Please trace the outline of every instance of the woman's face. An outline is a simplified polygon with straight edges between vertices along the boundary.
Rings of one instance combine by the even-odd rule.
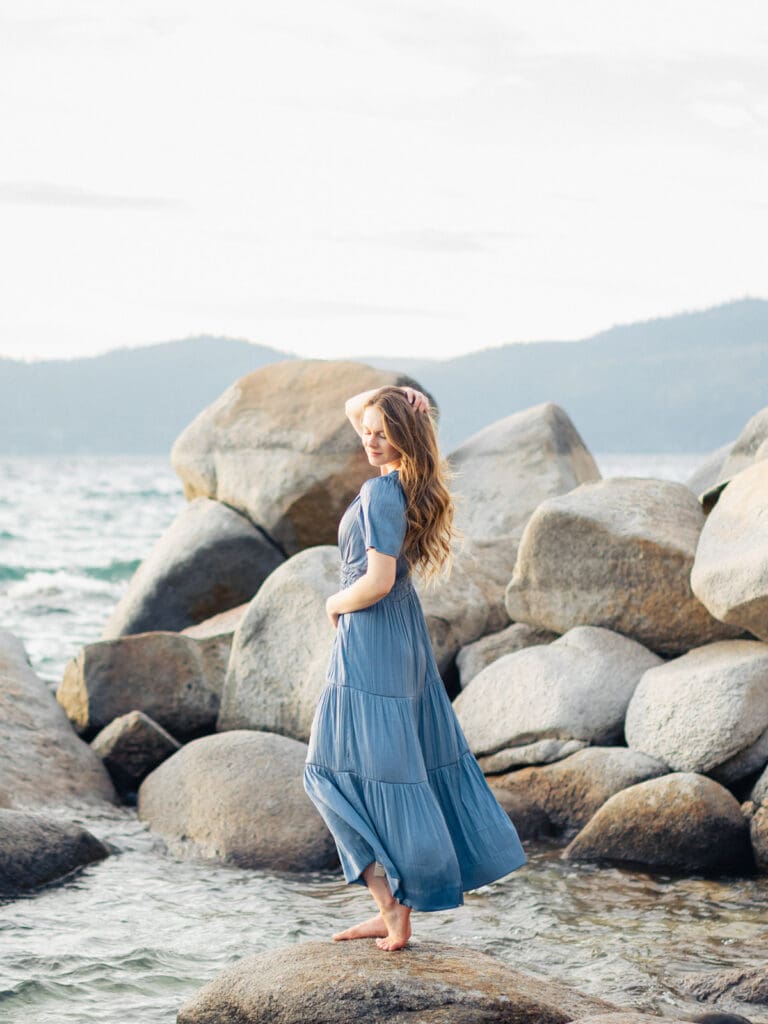
[[[374,406],[368,406],[364,411],[362,421],[363,436],[362,440],[370,464],[377,467],[381,467],[390,464],[400,464],[400,452],[390,444],[385,435],[383,417],[380,409]]]

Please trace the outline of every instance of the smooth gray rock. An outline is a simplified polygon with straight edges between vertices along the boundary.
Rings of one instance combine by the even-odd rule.
[[[104,628],[101,639],[108,639],[151,631],[178,631],[250,600],[269,573],[285,560],[283,553],[244,516],[224,504],[201,497],[193,501],[179,513],[138,568]]]
[[[659,658],[636,642],[609,630],[593,627],[577,627],[549,645],[525,649],[502,657],[483,670],[455,699],[454,707],[469,744],[476,756],[491,754],[509,747],[522,746],[544,739],[583,740],[594,743],[610,743],[620,738],[627,705],[643,672],[661,662]]]
[[[313,545],[335,544],[339,519],[363,482],[373,474],[359,439],[344,413],[345,400],[358,393],[388,384],[421,386],[407,376],[348,361],[290,360],[268,365],[238,380],[184,430],[173,446],[170,460],[181,479],[188,501],[203,495],[234,507],[265,530],[288,556]]]
[[[625,733],[630,746],[662,761],[675,771],[709,774],[717,770],[722,781],[732,782],[758,769],[759,763],[750,767],[749,758],[737,757],[747,751],[760,750],[763,735],[768,727],[768,645],[756,641],[734,640],[704,646],[646,672],[637,687],[627,710]]]
[[[230,640],[226,635],[197,640],[177,633],[158,631],[88,644],[67,664],[56,697],[77,731],[89,739],[114,719],[139,709],[182,741],[214,730],[216,722],[230,649]]]
[[[217,861],[243,868],[260,868],[289,871],[310,871],[333,866],[337,861],[334,840],[303,788],[303,772],[307,749],[303,743],[271,733],[239,730],[192,740],[150,774],[141,784],[138,794],[138,817],[163,838],[171,851],[178,856]]]
[[[545,739],[527,745],[505,748],[493,754],[479,757],[478,761],[483,772],[491,775],[510,771],[510,769],[534,765],[543,765],[559,761],[587,747],[587,742],[582,740],[565,740]]]
[[[605,803],[565,850],[563,856],[571,860],[604,861],[642,864],[650,868],[718,874],[749,870],[753,863],[747,822],[737,801],[723,786],[705,776],[692,773],[674,773],[651,779],[617,793]]]
[[[302,943],[243,958],[220,974],[183,1005],[177,1017],[178,1024],[359,1024],[431,1022],[437,1024],[563,1024],[576,1018],[616,1010],[611,1005],[566,986],[527,975],[472,947],[426,942],[410,945],[396,954],[382,954],[371,939],[340,943],[322,942]]]
[[[667,769],[661,762],[624,747],[596,747],[589,747],[553,764],[522,769],[493,780],[496,791],[502,790],[510,794],[518,806],[526,805],[537,809],[546,816],[552,833],[568,835],[585,826],[605,802],[617,793],[643,782],[666,774]]]
[[[31,668],[23,643],[10,632],[0,629],[0,791],[0,803],[19,808],[41,809],[47,806],[110,803],[117,802],[117,795],[107,772],[97,755],[74,733],[66,716],[46,685]]]
[[[768,405],[750,418],[732,447],[731,452],[725,460],[715,482],[701,494],[700,499],[705,511],[710,511],[719,500],[723,492],[733,478],[752,465],[756,460],[768,457],[768,448],[765,444],[768,440]]]
[[[550,643],[559,635],[548,630],[522,623],[514,623],[501,630],[484,636],[480,639],[461,648],[456,658],[456,663],[459,673],[461,689],[465,688],[476,675],[494,661],[503,656],[528,647],[539,646]]]
[[[90,746],[101,758],[121,795],[128,796],[135,794],[141,781],[161,763],[180,748],[181,744],[155,721],[141,711],[132,711],[115,719],[97,734]]]
[[[250,605],[235,634],[216,728],[220,731],[245,728],[272,731],[304,741],[308,740],[316,703],[324,683],[335,633],[325,613],[325,599],[339,589],[339,553],[336,547],[318,546],[295,555],[271,575]]]
[[[734,969],[722,971],[702,972],[686,975],[678,980],[680,987],[698,1001],[713,1004],[725,1008],[729,1005],[739,1004],[768,1005],[768,966],[754,968]]]
[[[233,608],[215,615],[195,625],[187,627],[181,631],[182,635],[189,636],[199,639],[215,636],[227,636],[231,639],[247,610],[249,601]]]
[[[78,868],[109,856],[109,850],[103,843],[79,825],[38,814],[6,809],[0,811],[0,897],[13,897],[57,879],[61,879]]]
[[[724,465],[736,442],[732,441],[723,445],[705,457],[695,470],[685,481],[686,485],[697,497],[709,490],[717,483]]]
[[[606,627],[637,640],[660,654],[676,654],[707,642],[739,635],[740,628],[725,625],[712,617],[691,591],[690,574],[704,518],[700,505],[685,485],[668,481],[619,477],[581,486],[563,496],[552,498],[539,505],[525,528],[513,576],[507,589],[506,605],[510,618],[562,633],[575,626],[587,624]]]
[[[699,540],[691,575],[691,586],[697,597],[717,619],[748,631],[763,640],[768,640],[768,523],[765,518],[768,505],[768,459],[756,463],[733,478],[708,516]]]

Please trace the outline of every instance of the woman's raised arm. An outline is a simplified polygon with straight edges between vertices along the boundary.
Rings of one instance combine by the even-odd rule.
[[[359,436],[363,437],[362,418],[365,405],[381,388],[375,388],[359,394],[347,400],[345,404],[345,413]],[[418,411],[428,412],[430,407],[428,398],[422,392],[407,386],[403,386],[399,388],[404,392],[409,403]]]

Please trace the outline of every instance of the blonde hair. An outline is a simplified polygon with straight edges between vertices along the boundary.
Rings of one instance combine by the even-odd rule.
[[[452,563],[452,539],[459,534],[454,525],[454,503],[447,486],[452,474],[448,464],[439,451],[432,408],[428,413],[415,410],[399,387],[383,386],[366,403],[364,408],[375,407],[381,411],[385,436],[400,455],[399,480],[405,493],[407,530],[403,546],[403,553],[412,569],[416,569],[425,581],[435,583],[442,572],[449,577]]]

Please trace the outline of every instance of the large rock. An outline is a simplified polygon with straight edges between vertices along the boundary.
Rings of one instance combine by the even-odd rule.
[[[101,758],[121,795],[130,798],[135,794],[141,781],[161,763],[179,749],[181,744],[157,723],[141,711],[132,711],[115,719],[97,734],[90,746]]]
[[[624,747],[589,747],[551,765],[525,768],[493,780],[496,791],[502,789],[511,794],[517,806],[529,805],[545,813],[553,833],[564,834],[583,828],[610,797],[630,787],[665,774],[667,769],[661,762]]]
[[[543,739],[576,739],[609,744],[621,737],[627,705],[643,672],[661,662],[659,658],[636,642],[605,629],[579,626],[547,646],[528,648],[502,657],[478,674],[454,701],[454,707],[471,748],[476,755],[491,754],[508,747],[521,746]]]
[[[529,521],[520,544],[516,566],[507,591],[506,605],[510,618],[562,633],[575,626],[586,624],[606,627],[633,638],[660,653],[674,654],[711,641],[738,635],[740,630],[715,620],[693,594],[689,578],[704,517],[699,503],[685,485],[667,481],[633,478],[613,478],[596,483],[583,485],[564,496],[552,498],[539,505]]]
[[[743,1008],[743,1004],[768,1005],[768,965],[754,968],[739,968],[716,972],[701,972],[687,975],[679,979],[680,987],[699,1002],[713,1003],[719,1008],[727,1009],[733,1006]]]
[[[4,809],[0,813],[0,897],[14,897],[25,891],[64,877],[78,868],[109,856],[109,850],[103,843],[79,825],[38,814]]]
[[[89,739],[116,718],[135,710],[142,711],[181,740],[215,730],[231,642],[227,636],[216,636],[199,640],[175,633],[158,631],[88,644],[67,665],[56,696],[76,730]]]
[[[66,716],[43,681],[39,679],[30,666],[23,643],[10,632],[0,629],[0,790],[0,803],[21,809],[70,804],[116,802],[117,796],[108,774],[97,755],[74,733]]]
[[[562,760],[587,747],[588,743],[583,740],[570,740],[544,739],[525,745],[504,748],[493,754],[480,756],[477,761],[484,773],[491,775],[508,772],[512,769],[534,765],[544,765]]]
[[[765,517],[768,506],[768,459],[756,463],[733,478],[706,520],[699,540],[691,576],[691,586],[696,596],[717,619],[748,631],[764,640],[768,640],[768,522]]]
[[[747,423],[728,454],[715,481],[701,495],[700,500],[706,512],[711,510],[719,500],[722,493],[732,479],[758,460],[768,458],[768,406],[755,414]]]
[[[675,773],[645,781],[620,792],[610,798],[568,846],[563,855],[569,860],[607,861],[640,864],[653,868],[714,874],[748,870],[752,863],[748,824],[737,801],[726,789],[711,779],[694,773]]]
[[[143,780],[138,793],[138,815],[155,832],[162,836],[173,853],[181,856],[212,860],[243,868],[261,868],[290,871],[310,871],[332,866],[337,862],[334,840],[303,789],[303,772],[307,749],[304,744],[276,734],[244,730],[199,738],[187,744]]]
[[[121,636],[152,631],[178,631],[250,600],[266,577],[284,560],[284,556],[272,542],[244,516],[219,502],[199,497],[180,512],[136,571],[103,630],[102,639],[113,639]]]
[[[528,647],[545,645],[557,639],[557,634],[547,630],[521,623],[513,623],[505,628],[484,636],[480,639],[461,648],[455,660],[459,674],[461,689],[465,688],[476,675],[490,664],[506,654],[510,654]]]
[[[309,942],[245,957],[213,979],[179,1010],[178,1024],[342,1024],[399,1024],[425,1022],[460,1024],[557,1024],[617,1009],[607,1003],[557,983],[545,981],[510,968],[500,960],[469,947],[423,941],[393,955],[381,952],[370,939],[351,943]]]
[[[325,613],[325,599],[339,589],[339,555],[336,547],[318,546],[294,556],[271,575],[254,599],[235,633],[217,726],[218,731],[246,728],[271,731],[307,741],[317,700],[324,684],[335,633]]]
[[[715,774],[724,782],[733,782],[758,770],[768,759],[768,645],[755,641],[726,641],[695,649],[681,657],[649,670],[640,681],[628,707],[625,730],[627,742],[630,746],[662,761],[675,771]]]
[[[422,387],[406,376],[353,362],[316,360],[289,360],[264,367],[238,380],[184,430],[173,446],[171,459],[189,500],[202,496],[216,499],[244,513],[290,556],[305,547],[335,543],[339,521],[346,507],[372,472],[359,439],[345,415],[345,401],[355,394],[389,384]]]
[[[697,497],[703,494],[716,485],[726,461],[734,446],[734,442],[732,441],[723,445],[705,457],[690,476],[685,481],[686,485]]]
[[[231,639],[246,613],[249,601],[226,611],[218,613],[198,624],[187,627],[181,631],[183,635],[194,637],[199,639],[214,636],[227,636]]]

